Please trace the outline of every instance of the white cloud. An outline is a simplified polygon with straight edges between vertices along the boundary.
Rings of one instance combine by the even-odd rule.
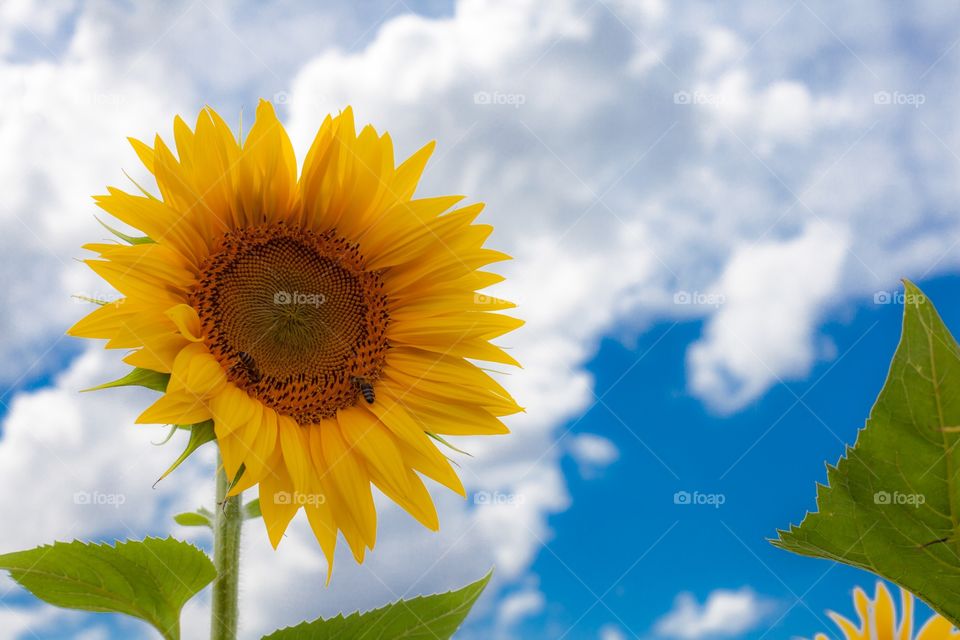
[[[497,615],[499,623],[506,627],[511,627],[525,618],[533,616],[542,612],[545,606],[545,598],[541,592],[533,590],[524,590],[506,595],[500,603]]]
[[[581,433],[570,437],[567,447],[571,455],[578,464],[582,475],[586,477],[591,477],[615,461],[619,458],[619,451],[615,444],[608,439],[598,435],[589,433]]]
[[[617,625],[610,623],[612,624],[607,624],[600,628],[598,638],[598,640],[626,640],[627,637],[621,629]]]
[[[696,393],[709,399],[721,410],[734,410],[783,378],[798,378],[808,373],[814,359],[813,346],[814,332],[821,319],[817,311],[828,306],[836,292],[849,241],[849,233],[842,227],[821,222],[812,222],[796,238],[780,242],[764,242],[744,247],[735,252],[717,283],[711,286],[710,293],[718,296],[719,308],[709,319],[702,339],[691,347],[688,356],[692,377],[689,384]]]
[[[727,590],[717,590],[710,593],[702,606],[691,593],[683,593],[677,596],[672,610],[656,622],[655,631],[660,636],[685,640],[695,640],[711,637],[730,637],[755,629],[775,609],[772,601],[758,596],[747,587],[735,591]]]

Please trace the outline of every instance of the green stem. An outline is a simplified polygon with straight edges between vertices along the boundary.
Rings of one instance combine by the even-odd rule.
[[[227,497],[229,482],[222,467],[222,460],[218,452],[217,462],[216,499],[214,530],[214,562],[218,575],[213,584],[212,593],[211,640],[236,640],[239,608],[238,603],[239,558],[242,521],[242,496]]]

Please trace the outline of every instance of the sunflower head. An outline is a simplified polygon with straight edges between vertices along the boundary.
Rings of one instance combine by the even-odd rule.
[[[337,538],[341,532],[359,563],[376,541],[376,520],[372,484],[432,530],[438,528],[437,514],[422,476],[464,495],[464,487],[436,444],[444,436],[506,433],[500,418],[521,410],[511,397],[475,360],[517,365],[512,357],[491,342],[522,323],[498,312],[514,305],[476,292],[503,279],[481,269],[508,256],[484,247],[492,227],[474,223],[483,205],[457,206],[463,197],[412,198],[434,144],[429,144],[397,166],[390,137],[368,126],[356,133],[351,109],[324,120],[298,174],[292,145],[269,103],[261,100],[253,128],[242,143],[212,108],[202,110],[192,130],[180,117],[174,121],[175,153],[157,136],[152,146],[132,139],[135,152],[156,179],[159,194],[133,194],[112,188],[95,200],[104,210],[145,235],[123,242],[84,245],[99,256],[85,262],[122,294],[118,303],[101,306],[68,330],[72,336],[107,339],[107,348],[129,350],[123,361],[140,369],[169,375],[164,394],[141,414],[137,422],[189,425],[212,421],[233,494],[258,486],[263,516],[272,545],[277,546],[292,518],[302,507],[331,567]]]
[[[846,640],[950,640],[960,638],[960,632],[956,631],[951,623],[941,616],[935,615],[928,620],[917,635],[913,635],[914,626],[913,619],[914,600],[911,593],[901,588],[901,617],[898,624],[896,608],[890,593],[883,582],[878,581],[873,600],[859,587],[854,590],[854,605],[859,618],[859,625],[834,612],[827,612],[830,617],[840,629]],[[829,640],[825,634],[817,634],[814,640]]]

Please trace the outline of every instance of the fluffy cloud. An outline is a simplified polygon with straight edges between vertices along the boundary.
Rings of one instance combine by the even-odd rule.
[[[605,467],[616,461],[619,457],[619,451],[614,443],[604,437],[588,433],[583,433],[572,436],[568,443],[567,449],[579,466],[581,474],[585,477],[592,477]]]
[[[775,609],[772,602],[758,596],[747,587],[736,591],[717,590],[710,593],[702,606],[691,593],[682,593],[677,597],[673,609],[656,623],[655,632],[661,636],[686,640],[696,640],[709,637],[730,637],[755,629]]]
[[[505,4],[483,0],[462,0],[448,19],[407,16],[388,22],[362,52],[331,50],[308,62],[296,76],[288,105],[292,126],[303,144],[319,114],[354,103],[360,119],[388,126],[406,147],[436,136],[442,143],[424,186],[432,192],[455,190],[485,197],[499,240],[519,258],[509,269],[519,276],[511,288],[533,313],[551,315],[550,325],[582,347],[619,322],[640,325],[653,319],[708,317],[706,334],[689,359],[692,391],[722,411],[741,408],[781,378],[801,376],[817,358],[815,329],[839,299],[892,287],[899,276],[950,267],[950,235],[930,231],[930,226],[957,229],[956,218],[937,213],[955,210],[956,186],[945,174],[957,128],[947,117],[950,101],[934,103],[935,82],[957,64],[949,57],[930,67],[923,109],[877,101],[876,92],[903,95],[925,69],[908,54],[890,58],[897,45],[892,25],[903,19],[935,35],[942,16],[871,12],[870,38],[862,24],[829,3],[805,3],[749,12],[716,5],[674,15],[665,3],[551,3],[551,11],[539,11],[537,1]],[[673,304],[673,293],[707,290],[747,261],[780,248],[790,251],[801,271],[824,276],[818,284],[799,283],[798,296],[775,295],[762,303],[770,317],[794,317],[774,348],[769,332],[723,328],[746,314],[717,307]],[[797,61],[819,55],[836,70],[839,84],[800,74]],[[930,171],[923,174],[907,170],[902,135],[911,135],[911,151]],[[823,228],[834,229],[822,256],[807,242],[794,249],[798,237],[824,237]],[[716,333],[738,333],[742,349],[731,350]],[[739,354],[757,353],[750,362]]]
[[[816,311],[828,305],[836,290],[849,245],[849,234],[845,228],[814,221],[795,238],[779,242],[766,242],[749,245],[736,251],[718,280],[705,295],[715,297],[718,309],[709,319],[702,339],[690,348],[691,387],[696,393],[710,399],[719,409],[734,410],[785,376],[795,378],[807,374],[814,358],[812,350],[813,336],[818,319]]]
[[[444,532],[431,538],[393,510],[385,512],[381,548],[363,568],[340,561],[335,586],[319,600],[328,613],[341,605],[373,606],[405,591],[455,587],[498,563],[497,588],[523,577],[549,531],[547,516],[570,505],[559,466],[557,427],[592,403],[592,381],[583,368],[600,338],[621,326],[637,331],[652,321],[703,318],[704,334],[689,352],[690,390],[721,411],[735,411],[782,378],[802,376],[817,359],[816,328],[837,301],[891,288],[899,276],[932,274],[955,266],[960,188],[954,176],[960,129],[953,112],[952,8],[810,2],[757,5],[702,3],[682,12],[661,1],[629,2],[458,0],[449,16],[398,15],[393,2],[308,10],[294,3],[179,2],[158,7],[118,3],[44,5],[18,0],[0,7],[0,177],[7,190],[0,216],[7,307],[29,311],[0,316],[0,379],[9,384],[54,369],[63,360],[62,330],[80,311],[62,302],[70,292],[101,292],[102,285],[69,258],[81,242],[100,237],[87,196],[122,180],[121,165],[142,179],[123,136],[167,132],[174,111],[192,112],[208,101],[230,118],[259,95],[277,99],[302,153],[325,112],[353,103],[360,119],[391,130],[401,155],[434,137],[441,143],[425,178],[423,194],[458,191],[488,201],[487,220],[498,225],[492,241],[517,256],[499,293],[517,300],[528,325],[508,342],[526,368],[507,382],[529,411],[511,422],[512,437],[462,442],[476,457],[463,466],[468,488],[500,497],[479,505],[440,497]],[[165,455],[140,470],[114,464],[145,447],[145,432],[130,427],[134,404],[103,405],[72,395],[72,389],[108,366],[98,356],[86,355],[51,388],[15,395],[0,446],[0,458],[32,480],[33,488],[0,504],[31,516],[3,533],[3,546],[32,544],[34,530],[53,536],[102,535],[121,527],[165,531],[170,504],[201,501],[207,494],[206,467],[184,473],[198,480],[147,491]],[[288,597],[283,584],[320,584],[324,567],[300,522],[276,555],[253,532],[248,537],[246,592],[260,597],[244,624],[251,632],[317,614],[310,590]],[[71,503],[75,486],[129,496],[122,508],[101,513]],[[727,297],[723,305],[678,303],[675,293],[716,292]],[[924,35],[924,50],[902,50],[902,29]],[[56,458],[91,460],[87,470],[67,470]],[[440,558],[433,567],[409,566],[408,557]],[[34,513],[29,500],[47,501],[58,508]],[[133,509],[160,496],[168,506]],[[813,73],[809,61],[831,68],[831,74]],[[934,64],[925,55],[930,51],[949,52]],[[202,602],[190,614],[203,625]],[[493,618],[495,602],[480,605]]]
[[[617,625],[611,624],[606,624],[599,631],[599,640],[626,640],[626,636],[622,630]]]

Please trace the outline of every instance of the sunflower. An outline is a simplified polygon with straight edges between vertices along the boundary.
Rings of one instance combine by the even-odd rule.
[[[960,639],[960,634],[949,621],[938,615],[931,617],[916,636],[913,635],[913,617],[914,599],[911,593],[901,588],[901,600],[902,620],[897,624],[895,607],[890,593],[884,584],[878,580],[876,587],[875,596],[872,602],[862,589],[856,588],[854,592],[854,604],[860,620],[859,625],[834,612],[827,613],[841,630],[846,640],[941,640]],[[814,640],[829,640],[825,634],[817,634]]]
[[[331,567],[339,532],[359,563],[375,544],[377,519],[371,484],[433,531],[439,527],[436,509],[420,475],[465,496],[464,486],[437,445],[445,435],[506,434],[501,417],[521,411],[508,392],[473,361],[516,365],[514,358],[490,342],[523,323],[497,312],[515,305],[476,292],[503,279],[481,268],[510,257],[483,246],[493,228],[474,222],[484,205],[457,206],[463,196],[412,198],[434,144],[428,144],[396,167],[391,139],[368,125],[357,134],[351,109],[324,120],[305,158],[299,180],[293,148],[270,103],[261,100],[249,135],[240,143],[216,111],[202,109],[193,130],[178,116],[174,122],[175,154],[157,135],[153,146],[131,139],[135,152],[155,178],[160,195],[132,194],[113,188],[94,201],[109,214],[146,234],[123,242],[84,245],[100,257],[85,262],[123,296],[118,302],[101,306],[68,330],[70,335],[109,340],[105,347],[131,350],[123,359],[137,370],[170,374],[163,395],[140,415],[137,422],[193,426],[211,420],[233,496],[258,485],[263,519],[274,548],[301,507]]]

